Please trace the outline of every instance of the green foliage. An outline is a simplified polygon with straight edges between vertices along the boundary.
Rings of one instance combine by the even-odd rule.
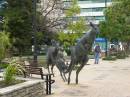
[[[8,64],[0,64],[0,69],[4,69],[8,67]]]
[[[42,45],[43,44],[43,40],[44,34],[41,32],[37,32],[36,36],[37,42],[37,44]]]
[[[10,65],[6,68],[6,70],[4,74],[4,80],[5,84],[10,84],[14,82],[15,80],[16,68],[14,66]]]
[[[118,59],[125,59],[127,56],[125,52],[123,51],[121,51],[117,53],[116,56]]]
[[[58,34],[58,38],[61,43],[61,45],[62,43],[65,48],[72,46],[70,45],[75,45],[77,39],[81,37],[83,33],[73,33],[69,34],[67,33],[61,32]]]
[[[69,22],[68,26],[68,30],[72,32],[73,33],[78,33],[79,35],[83,33],[83,32],[87,30],[87,28],[85,19],[80,17],[76,22],[70,21],[72,22]]]
[[[68,10],[67,9],[65,13],[67,17],[70,17],[75,16],[75,15],[80,13],[80,8],[77,3],[77,0],[71,0],[72,3],[69,9]]]
[[[76,15],[80,13],[80,8],[77,3],[77,0],[72,0],[71,5],[66,12],[67,28],[65,29],[67,32],[67,33],[63,31],[62,31],[58,33],[58,37],[59,41],[63,44],[65,49],[66,49],[67,52],[69,52],[68,49],[68,47],[72,46],[73,44],[74,46],[77,40],[78,39],[82,36],[85,31],[87,30],[86,21],[85,19],[77,16]]]
[[[18,49],[19,53],[20,54],[25,51],[29,48],[31,47],[32,30],[32,1],[30,0],[18,1],[20,0],[6,0],[8,4],[8,6],[4,11],[4,22],[3,27],[4,31],[10,32],[10,37],[12,41],[14,47]]]
[[[114,61],[116,60],[116,57],[114,56],[106,56],[108,57],[103,58],[103,60]]]
[[[104,36],[110,39],[110,40],[115,38],[121,41],[126,41],[130,40],[130,17],[129,12],[130,8],[130,4],[129,0],[113,0],[113,2],[112,6],[108,7],[105,11],[105,13],[106,21],[104,21],[100,23],[100,29],[102,33],[101,32],[101,36]]]
[[[103,58],[103,60],[113,60],[120,59],[124,59],[129,56],[123,51],[120,51],[112,55],[106,56],[108,57]]]
[[[6,69],[4,73],[4,83],[7,85],[12,84],[16,79],[16,74],[21,73],[22,75],[24,71],[25,71],[23,67],[18,63],[17,62],[16,60],[12,60]]]
[[[0,32],[0,61],[5,57],[6,53],[7,50],[10,45],[11,47],[9,36],[9,34],[5,32]]]

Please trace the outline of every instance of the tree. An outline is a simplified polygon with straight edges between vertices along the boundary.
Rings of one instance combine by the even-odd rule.
[[[71,6],[68,8],[67,8],[66,12],[65,12],[67,24],[66,24],[67,26],[64,33],[64,30],[59,33],[59,39],[64,46],[66,47],[70,47],[71,45],[75,45],[76,42],[82,35],[87,29],[87,27],[85,19],[77,16],[80,12],[80,8],[77,3],[77,0],[71,0],[71,4],[70,2]]]
[[[38,15],[37,13],[38,21],[37,30],[42,33],[43,33],[43,40],[41,40],[47,44],[50,44],[51,39],[55,39],[53,38],[57,37],[57,33],[59,30],[59,29],[63,28],[63,27],[65,23],[63,20],[63,16],[62,18],[63,12],[63,1],[61,0],[41,0],[40,4],[39,2]]]
[[[9,46],[11,46],[9,36],[9,34],[5,32],[0,32],[0,63],[1,61],[6,55],[7,49],[8,51]]]
[[[30,0],[19,0],[21,1],[15,0],[6,0],[8,5],[6,6],[8,6],[4,11],[4,23],[3,27],[4,31],[10,32],[10,37],[12,40],[13,44],[13,48],[17,48],[15,49],[18,50],[18,54],[21,54],[26,52],[27,51],[28,53],[30,49],[31,51],[31,46],[33,41],[32,36],[32,1]],[[37,11],[37,15],[36,27],[37,33],[36,32],[37,42],[40,46],[44,41],[47,45],[48,43],[48,41],[52,39],[50,38],[55,38],[56,36],[57,29],[60,29],[60,27],[63,22],[62,23],[62,18],[58,18],[60,17],[60,13],[57,12],[57,10],[61,11],[62,8],[60,8],[62,3],[58,3],[61,1],[59,0],[40,0],[42,5],[42,1],[44,1],[48,2],[39,8],[39,4],[37,4],[38,6]],[[55,17],[53,17],[53,13],[56,12],[57,16]]]
[[[105,12],[105,14],[106,20],[100,23],[100,27],[102,36],[105,36],[109,38],[109,40],[116,39],[123,42],[129,42],[130,40],[130,17],[129,12],[130,8],[130,4],[129,0],[113,0],[113,2],[112,6],[108,7]]]
[[[31,48],[31,44],[32,32],[32,8],[31,4],[32,6],[32,1],[30,0],[12,0],[14,1],[10,0],[6,0],[6,1],[8,5],[6,6],[8,6],[4,11],[4,19],[5,17],[4,28],[3,26],[4,31],[10,32],[10,38],[11,38],[13,43],[13,47],[17,48],[18,49],[18,53],[21,54],[30,48]]]

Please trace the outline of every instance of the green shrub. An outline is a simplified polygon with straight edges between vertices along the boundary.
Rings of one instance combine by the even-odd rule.
[[[9,85],[13,83],[13,81],[14,83],[16,79],[16,75],[19,73],[23,74],[25,70],[24,69],[20,64],[15,61],[17,60],[12,60],[11,63],[10,62],[4,73],[4,83],[7,85]]]
[[[120,51],[122,52],[118,52],[116,56],[118,59],[125,59],[127,56],[124,51]]]
[[[3,69],[7,68],[9,64],[0,64],[0,68]]]
[[[116,60],[116,57],[114,56],[108,56],[104,58],[103,59],[103,60],[107,60],[112,61]]]
[[[66,48],[64,49],[68,56],[71,55],[71,52],[69,48]]]
[[[11,84],[15,81],[16,70],[17,72],[16,67],[12,66],[14,65],[9,65],[6,69],[5,73],[4,74],[4,80],[5,84],[8,84],[6,85]]]
[[[6,54],[9,47],[11,46],[10,41],[9,34],[6,32],[0,32],[0,61],[4,58]]]

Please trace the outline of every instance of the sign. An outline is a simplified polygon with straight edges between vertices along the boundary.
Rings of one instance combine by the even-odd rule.
[[[96,37],[95,42],[106,42],[106,39],[104,38],[97,38]]]

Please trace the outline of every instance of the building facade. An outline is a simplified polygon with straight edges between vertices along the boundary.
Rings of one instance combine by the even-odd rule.
[[[0,0],[0,10],[1,10],[5,7],[6,7],[7,2],[4,0]]]
[[[7,2],[6,4],[5,0],[0,0],[0,24],[3,22],[3,16],[1,14],[3,10],[6,6]],[[2,25],[0,25],[0,26],[1,26]]]
[[[87,19],[94,22],[95,24],[99,24],[99,22],[105,20],[104,11],[106,7],[110,6],[112,2],[110,1],[112,0],[78,0],[78,4],[81,9],[81,11],[79,15],[77,16],[84,17],[86,19]],[[64,5],[65,7],[69,6],[69,2],[72,0],[64,0]]]

